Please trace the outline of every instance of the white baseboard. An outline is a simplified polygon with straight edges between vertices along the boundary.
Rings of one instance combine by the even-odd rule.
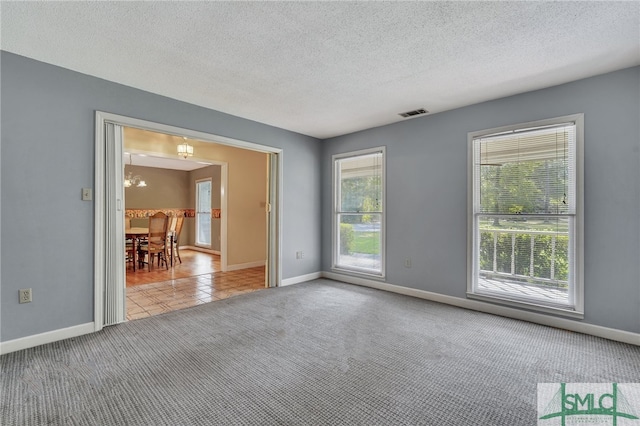
[[[475,300],[465,299],[392,284],[325,271],[307,274],[282,280],[281,287],[308,281],[323,277],[334,280],[383,290],[468,309],[526,321],[539,324],[581,333],[640,346],[640,334],[541,314],[483,302]],[[0,343],[0,355],[34,347],[61,340],[95,332],[95,324],[92,322],[7,341]],[[259,266],[263,266],[265,261],[246,264],[232,265],[238,269]],[[253,266],[242,266],[252,264],[259,263]]]
[[[299,276],[289,278],[281,280],[280,286],[287,286],[292,285],[317,279],[322,277],[322,272],[315,272],[313,273],[307,274]]]
[[[56,330],[3,342],[0,342],[0,355],[34,347],[61,340],[95,332],[95,324],[93,322],[79,325]]]
[[[330,272],[324,270],[322,277],[344,282],[383,290],[415,297],[468,309],[516,319],[595,336],[640,346],[640,334],[557,317],[493,304],[480,301],[461,298],[382,282]]]
[[[227,267],[227,271],[232,271],[251,268],[257,267],[264,266],[266,265],[266,261],[262,260],[263,261],[258,261],[239,264],[228,265]]]
[[[221,255],[221,252],[218,250],[209,249],[201,247],[185,245],[184,246],[180,246],[180,249],[197,251],[216,255]]]

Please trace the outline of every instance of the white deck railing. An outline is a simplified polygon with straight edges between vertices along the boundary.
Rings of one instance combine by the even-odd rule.
[[[484,229],[480,228],[480,234],[491,234],[493,239],[493,255],[492,270],[487,270],[481,269],[480,273],[489,274],[495,276],[509,277],[520,280],[533,279],[542,283],[551,283],[557,285],[568,285],[568,281],[555,279],[556,247],[556,237],[559,235],[568,235],[568,233],[560,233],[553,231],[523,230],[493,229]],[[541,277],[535,276],[534,264],[535,252],[535,238],[539,235],[551,236],[550,277]],[[530,254],[529,275],[516,274],[515,254],[516,244],[516,235],[530,235]],[[497,271],[497,246],[499,234],[511,234],[511,259],[510,272]]]

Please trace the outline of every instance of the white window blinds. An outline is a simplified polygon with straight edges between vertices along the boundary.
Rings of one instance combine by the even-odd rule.
[[[474,158],[475,193],[479,195],[475,200],[474,211],[477,213],[503,215],[523,214],[528,215],[575,215],[576,204],[575,199],[575,148],[576,134],[574,122],[545,127],[528,129],[483,136],[473,140]]]
[[[378,212],[382,210],[382,152],[341,159],[337,161],[338,167],[340,187],[340,195],[338,211],[359,213],[368,212]]]

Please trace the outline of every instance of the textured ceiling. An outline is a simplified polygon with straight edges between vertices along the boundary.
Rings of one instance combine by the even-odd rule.
[[[217,110],[319,138],[326,138],[403,120],[398,113],[423,107],[433,113],[545,87],[640,64],[640,2],[627,2],[1,2],[1,49],[59,66]]]

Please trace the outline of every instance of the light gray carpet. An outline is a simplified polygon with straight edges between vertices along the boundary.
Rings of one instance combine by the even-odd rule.
[[[1,356],[1,425],[344,425],[528,425],[536,423],[536,386],[538,382],[640,382],[640,348],[574,333],[327,280],[318,281],[254,293],[115,326],[97,333]]]

